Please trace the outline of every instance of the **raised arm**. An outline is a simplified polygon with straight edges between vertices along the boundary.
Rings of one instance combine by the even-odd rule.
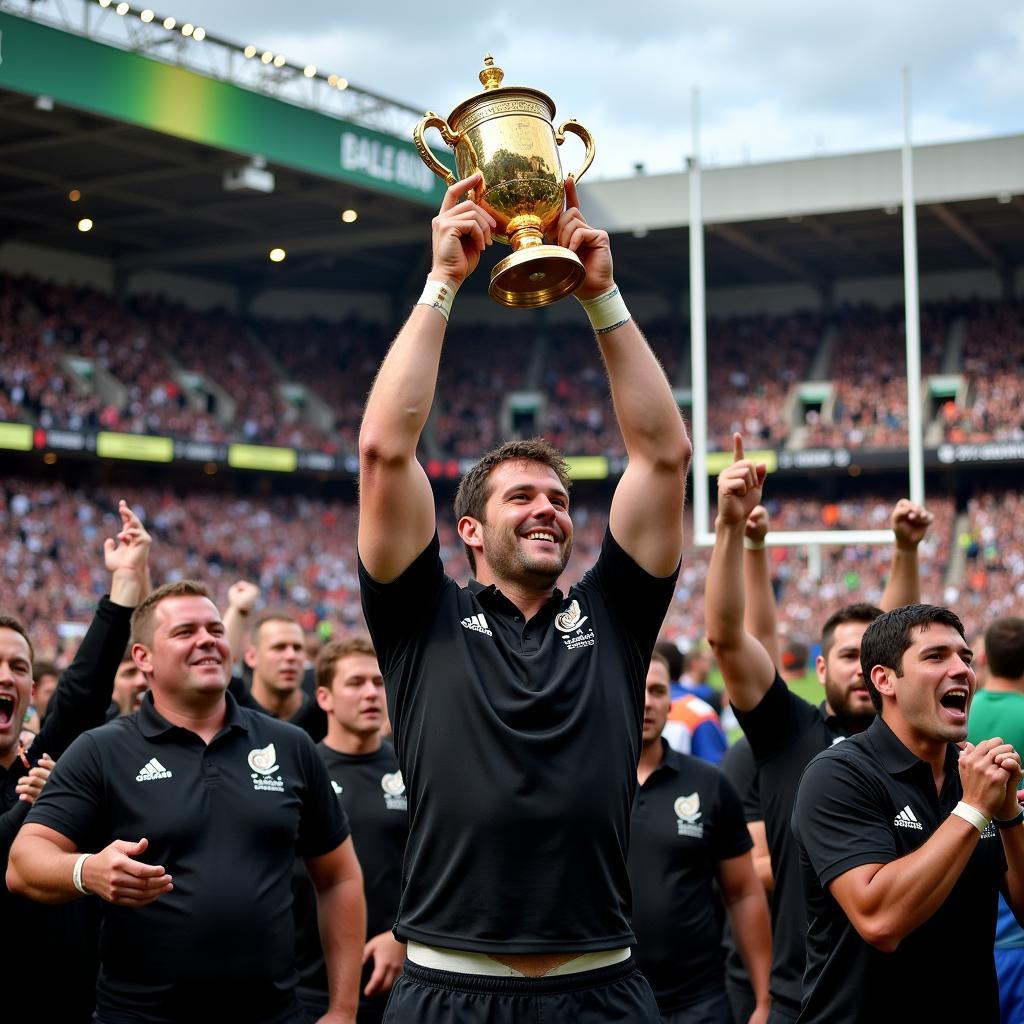
[[[734,437],[734,461],[718,478],[718,512],[715,523],[716,539],[709,566],[705,591],[705,612],[707,636],[721,671],[730,702],[741,712],[757,706],[775,678],[775,667],[765,648],[745,628],[744,538],[748,516],[760,502],[767,467],[744,458],[742,437],[738,433]]]
[[[416,458],[416,449],[433,402],[447,317],[438,307],[418,302],[388,352],[370,392],[359,434],[360,498],[358,553],[371,577],[385,583],[399,576],[427,546],[435,529],[434,497],[428,478]],[[481,179],[478,173],[450,187],[432,224],[433,261],[429,279],[454,292],[477,266],[482,252],[490,243],[495,220],[472,201],[460,202]]]
[[[743,568],[746,601],[744,620],[745,630],[762,644],[776,667],[781,665],[775,595],[772,588],[770,564],[765,542],[769,527],[769,515],[764,505],[757,505],[750,513],[745,526]]]
[[[104,544],[104,565],[111,574],[110,598],[101,598],[92,622],[71,664],[62,674],[41,730],[30,751],[32,761],[43,751],[58,759],[74,739],[83,732],[103,724],[112,696],[114,678],[129,638],[131,611],[147,596],[150,586],[148,564],[151,538],[142,523],[123,499],[118,508],[122,527],[115,538],[107,539]]]
[[[644,569],[655,576],[667,576],[677,568],[682,548],[682,515],[686,477],[692,449],[682,418],[663,370],[633,319],[620,307],[626,318],[607,327],[596,326],[598,344],[608,373],[614,410],[628,456],[628,465],[615,490],[608,523],[617,543]],[[558,243],[577,253],[586,268],[586,279],[575,294],[584,302],[607,295],[606,305],[617,302],[608,233],[588,226],[579,210],[575,186],[571,179],[566,182],[567,207],[558,224]]]
[[[926,535],[935,516],[923,507],[904,498],[899,500],[890,516],[890,524],[895,533],[895,541],[887,584],[879,606],[885,611],[911,604],[920,603],[921,593],[918,554],[919,545]]]
[[[238,580],[228,588],[228,606],[223,615],[225,635],[230,647],[233,667],[239,665],[242,659],[247,621],[256,604],[261,592],[259,586],[247,580]]]

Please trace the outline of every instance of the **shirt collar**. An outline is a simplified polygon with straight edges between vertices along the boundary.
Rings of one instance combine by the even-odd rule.
[[[890,775],[897,775],[914,769],[918,766],[924,766],[930,774],[931,768],[907,747],[902,742],[879,715],[864,733],[884,768]],[[959,753],[955,744],[946,744],[945,763],[946,770],[955,769],[959,758]]]
[[[147,691],[143,696],[140,707],[137,713],[140,732],[148,739],[153,739],[166,734],[179,727],[171,723],[156,710],[151,691]],[[225,695],[227,710],[224,728],[217,735],[234,729],[248,734],[248,728],[240,708],[231,693],[226,691]]]
[[[662,748],[662,758],[660,763],[651,774],[666,772],[678,775],[682,767],[682,755],[669,745],[669,743],[662,736],[661,740]]]
[[[504,604],[513,608],[517,607],[497,588],[496,584],[485,585],[475,578],[471,578],[468,583],[468,589],[478,600],[500,604]],[[562,592],[556,587],[544,607],[545,611],[549,607],[561,605],[564,598]]]

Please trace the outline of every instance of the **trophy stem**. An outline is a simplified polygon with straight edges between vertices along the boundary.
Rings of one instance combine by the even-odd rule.
[[[538,226],[531,224],[514,229],[509,236],[509,243],[514,251],[532,248],[544,245],[542,232]]]

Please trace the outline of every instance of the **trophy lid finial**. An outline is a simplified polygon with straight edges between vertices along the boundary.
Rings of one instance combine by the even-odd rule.
[[[479,79],[487,91],[499,88],[504,77],[504,71],[499,67],[495,66],[492,54],[486,54],[484,60],[485,67],[479,74]]]

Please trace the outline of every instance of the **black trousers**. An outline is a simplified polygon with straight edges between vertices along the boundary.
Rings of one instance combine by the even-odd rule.
[[[423,968],[408,961],[392,992],[383,1024],[660,1024],[661,1019],[650,987],[630,958],[622,963],[597,970],[562,976],[537,978],[477,976]]]

